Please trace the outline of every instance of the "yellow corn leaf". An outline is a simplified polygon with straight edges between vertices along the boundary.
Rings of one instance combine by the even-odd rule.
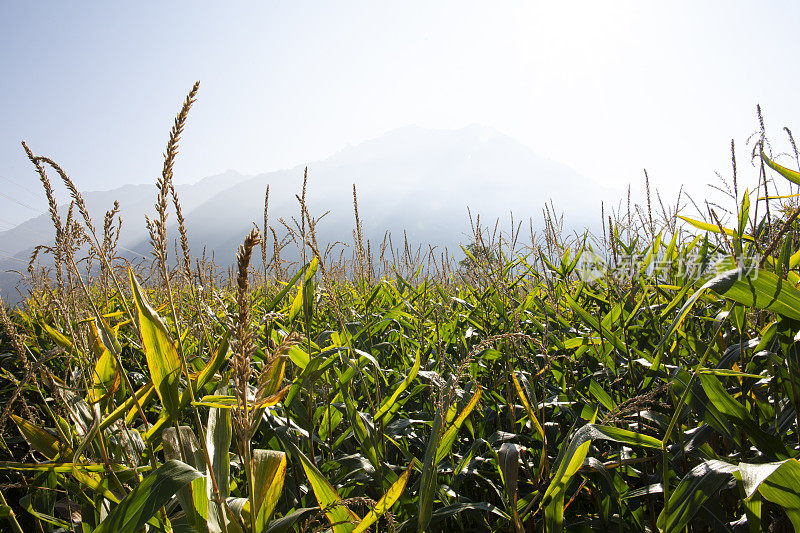
[[[87,401],[90,403],[96,403],[112,394],[119,388],[121,380],[120,374],[118,370],[116,360],[103,342],[97,328],[95,321],[89,322],[91,347],[97,359],[92,378],[92,385],[87,392]]]
[[[136,306],[138,311],[139,325],[147,363],[156,391],[160,398],[163,406],[172,417],[176,418],[179,412],[179,386],[181,366],[177,350],[169,335],[166,326],[154,309],[150,306],[142,289],[131,270],[129,276],[135,299]]]
[[[365,531],[383,515],[386,511],[390,509],[399,498],[403,491],[407,483],[413,464],[412,462],[405,471],[389,489],[385,495],[381,498],[365,517],[356,527],[352,533],[361,533]]]
[[[689,223],[691,225],[699,229],[716,233],[720,233],[720,229],[717,225],[683,216],[678,214],[678,217]],[[735,230],[723,227],[724,233],[731,237],[736,234]],[[755,241],[750,235],[742,235],[742,239],[749,241]]]
[[[258,450],[253,450],[253,477],[254,481],[253,498],[256,508],[256,519],[255,526],[256,532],[266,531],[270,519],[281,494],[283,488],[287,466],[287,460],[284,452],[269,450]]]
[[[450,451],[460,428],[464,421],[469,415],[477,404],[481,396],[482,390],[479,386],[472,397],[459,415],[452,423],[443,434],[436,453],[436,458],[433,464],[438,464]]]

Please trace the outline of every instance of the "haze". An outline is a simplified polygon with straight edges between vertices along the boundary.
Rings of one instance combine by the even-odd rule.
[[[39,214],[45,207],[35,175],[18,142],[25,139],[35,151],[59,161],[83,190],[107,190],[126,184],[155,183],[172,118],[193,81],[201,80],[200,96],[189,120],[176,167],[176,182],[188,183],[232,169],[253,175],[311,163],[405,125],[433,129],[459,129],[472,124],[489,127],[522,143],[541,156],[569,166],[602,186],[641,188],[643,167],[666,196],[674,195],[681,183],[692,184],[700,194],[718,171],[729,173],[731,137],[736,139],[742,165],[748,158],[744,140],[756,129],[755,104],[761,103],[770,133],[781,136],[780,127],[796,125],[798,76],[790,61],[798,56],[798,6],[789,2],[764,3],[719,1],[652,3],[545,2],[503,3],[436,2],[224,3],[187,2],[77,5],[5,3],[0,18],[2,128],[0,132],[0,230]],[[526,176],[518,176],[519,187],[526,187]]]

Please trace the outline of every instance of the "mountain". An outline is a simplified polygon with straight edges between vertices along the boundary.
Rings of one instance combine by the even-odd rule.
[[[123,222],[119,245],[123,256],[132,255],[123,249],[133,250],[149,239],[145,223],[145,213],[152,217],[155,212],[154,206],[157,190],[154,185],[126,185],[109,191],[93,191],[81,193],[97,230],[101,233],[105,213],[112,208],[115,200],[120,204],[119,216]],[[0,232],[0,293],[6,302],[18,302],[20,296],[15,288],[20,279],[20,273],[25,271],[34,247],[40,244],[52,244],[55,232],[49,211],[26,221],[9,230]],[[210,197],[249,177],[230,170],[225,173],[205,178],[193,184],[175,186],[184,210],[192,210]],[[56,189],[59,213],[62,220],[66,217],[69,204],[63,199],[67,195],[51,177],[51,181]],[[43,265],[48,266],[52,264],[49,256],[39,256]]]
[[[309,165],[307,203],[313,216],[330,211],[320,224],[318,234],[321,241],[351,241],[354,222],[352,184],[356,183],[359,209],[365,236],[375,243],[381,241],[388,229],[401,243],[404,229],[414,243],[430,243],[457,249],[458,243],[467,242],[470,231],[467,206],[485,222],[493,223],[495,219],[508,220],[510,211],[519,220],[541,222],[543,203],[552,198],[556,206],[571,215],[570,226],[578,230],[599,220],[599,198],[617,196],[617,192],[604,189],[566,166],[536,155],[533,151],[510,138],[485,127],[472,126],[456,131],[427,130],[415,127],[398,129],[376,139],[345,149],[322,161]],[[218,257],[231,258],[254,220],[261,227],[265,189],[270,186],[270,224],[275,226],[278,218],[298,218],[299,204],[295,196],[302,189],[303,167],[250,177],[210,199],[186,215],[192,249],[212,242]]]
[[[430,130],[412,126],[394,130],[378,138],[347,148],[308,167],[307,204],[313,217],[329,211],[318,227],[318,238],[323,249],[326,242],[351,242],[354,223],[352,187],[356,183],[359,212],[366,239],[377,245],[390,230],[396,246],[403,241],[404,230],[411,243],[429,243],[454,250],[461,243],[469,242],[470,228],[467,207],[485,223],[493,224],[499,218],[508,229],[509,212],[525,223],[532,216],[535,228],[541,226],[543,205],[552,199],[555,206],[566,214],[567,229],[581,230],[600,221],[600,199],[617,200],[620,192],[604,188],[565,165],[540,156],[512,138],[480,125],[456,130]],[[265,189],[270,186],[269,221],[280,235],[286,233],[277,219],[282,218],[288,223],[299,216],[298,196],[302,187],[304,168],[295,168],[246,177],[232,171],[177,187],[193,253],[214,252],[218,265],[232,264],[236,249],[254,223],[262,227]],[[98,227],[115,199],[119,201],[124,224],[120,244],[131,254],[148,254],[150,247],[143,214],[152,214],[157,189],[150,185],[128,185],[110,191],[85,193],[85,199]],[[34,245],[45,241],[54,233],[47,213],[0,234],[0,250],[15,257],[0,260],[0,271],[23,268]],[[1,294],[9,295],[9,281],[19,276],[6,274],[0,277]]]

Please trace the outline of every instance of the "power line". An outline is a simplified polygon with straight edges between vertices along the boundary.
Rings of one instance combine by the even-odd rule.
[[[0,222],[12,225],[12,229],[21,229],[30,233],[35,234],[41,237],[48,239],[48,240],[52,238],[51,236],[44,233],[27,227],[21,224],[14,224],[6,219],[0,218]],[[9,231],[11,230],[6,230]]]
[[[0,192],[0,196],[1,196],[21,206],[29,209],[34,211],[41,212],[41,210],[33,207],[2,192]]]
[[[10,229],[20,228],[31,233],[35,234],[48,239],[52,237],[41,232],[25,227],[20,224],[15,224],[7,220],[0,218],[0,222],[6,223],[12,226]],[[4,197],[22,206],[37,212],[42,213],[42,210],[33,207],[10,196],[0,191],[0,196]],[[118,244],[117,247],[120,249],[139,256],[148,259],[148,256],[136,251],[130,249]],[[0,178],[10,182],[12,181],[0,175]]]
[[[40,196],[40,192],[35,192],[28,188],[11,179],[4,176],[0,175],[0,180],[3,180],[17,186],[17,187],[26,191],[34,196]]]
[[[20,224],[13,227],[10,229],[20,229],[47,239],[48,241],[52,239],[52,236],[46,234],[40,231],[35,230],[24,226]],[[148,259],[147,255],[141,253],[118,244],[117,248],[139,256],[143,258]],[[10,221],[0,218],[0,222],[13,225]]]
[[[7,252],[0,250],[0,255],[5,255],[7,259],[9,259],[25,264],[26,266],[28,265],[28,261],[23,260]]]

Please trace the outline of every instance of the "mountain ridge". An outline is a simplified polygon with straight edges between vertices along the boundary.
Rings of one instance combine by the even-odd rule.
[[[432,243],[453,249],[469,238],[468,207],[485,221],[506,218],[511,211],[519,221],[530,216],[540,220],[542,205],[550,199],[567,214],[569,226],[580,230],[599,218],[601,197],[618,198],[620,192],[603,187],[564,164],[542,157],[512,138],[485,126],[473,125],[454,130],[433,130],[410,125],[343,149],[311,165],[246,176],[233,170],[176,187],[193,252],[212,251],[221,264],[232,263],[238,244],[253,225],[262,226],[265,190],[270,185],[269,220],[279,235],[285,233],[278,218],[289,224],[300,211],[296,196],[302,189],[304,168],[308,168],[307,204],[313,217],[329,212],[320,225],[318,237],[321,242],[352,241],[353,216],[353,183],[357,190],[360,217],[363,223],[365,237],[379,243],[387,231],[407,235],[413,243]],[[149,255],[149,240],[144,223],[144,214],[154,215],[155,185],[125,185],[112,190],[86,192],[84,197],[97,225],[116,198],[120,203],[123,225],[120,245],[138,255]],[[8,293],[7,269],[20,267],[23,258],[26,262],[32,248],[53,231],[47,212],[0,234],[0,250],[16,259],[0,259],[0,294]],[[176,237],[175,216],[169,213],[169,237]],[[60,206],[63,218],[67,206]]]

